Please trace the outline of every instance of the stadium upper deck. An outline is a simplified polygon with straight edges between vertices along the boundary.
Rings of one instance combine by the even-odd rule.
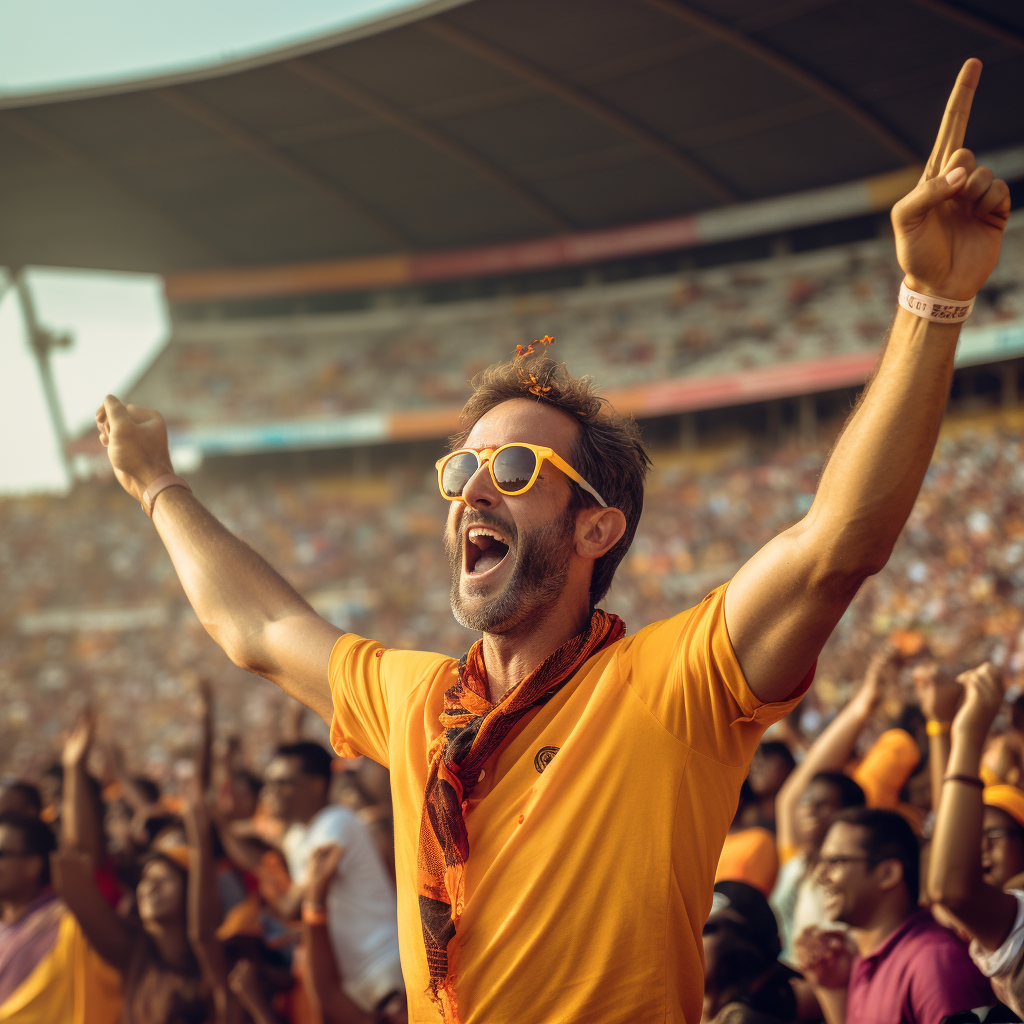
[[[643,416],[844,387],[860,383],[870,368],[890,320],[900,276],[889,239],[881,238],[851,245],[670,275],[474,301],[389,306],[356,313],[248,320],[187,321],[179,324],[169,346],[133,391],[131,400],[163,411],[177,443],[212,453],[322,447],[445,434],[454,427],[456,411],[468,394],[467,381],[482,367],[508,356],[516,345],[550,333],[558,340],[553,353],[576,373],[593,374],[615,404]],[[1024,217],[1017,214],[1008,229],[999,265],[980,298],[961,345],[961,362],[992,361],[1024,352]]]

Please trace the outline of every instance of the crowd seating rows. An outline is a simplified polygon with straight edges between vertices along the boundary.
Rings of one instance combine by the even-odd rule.
[[[431,305],[404,305],[341,315],[312,315],[281,320],[211,320],[180,323],[170,344],[132,393],[134,402],[162,409],[173,427],[181,428],[298,419],[328,418],[368,410],[387,410],[462,404],[469,379],[483,367],[508,356],[518,344],[550,334],[557,338],[555,353],[575,374],[590,373],[607,388],[638,385],[672,377],[733,372],[782,362],[878,348],[888,325],[901,276],[889,237],[845,246],[675,274],[526,295]],[[1007,230],[1001,260],[978,300],[971,325],[1024,316],[1024,220],[1018,215]]]
[[[166,783],[173,783],[175,763],[193,741],[187,710],[197,673],[215,680],[224,722],[243,732],[258,758],[276,741],[282,699],[274,686],[236,669],[206,636],[190,609],[151,522],[113,481],[81,484],[67,497],[0,500],[0,768],[0,773],[37,771],[52,759],[62,730],[85,699],[96,702],[113,731],[131,745],[130,758]],[[866,652],[895,631],[904,645],[926,642],[948,664],[977,664],[987,656],[1024,670],[1021,624],[1024,589],[1024,412],[1009,411],[949,419],[917,506],[887,568],[864,587],[826,647],[808,706],[819,723],[832,713],[864,670]],[[258,549],[335,623],[395,646],[462,653],[474,637],[450,616],[448,574],[440,540],[447,505],[438,497],[432,467],[406,462],[375,478],[261,472],[229,483],[208,472],[192,481],[198,494],[221,519]],[[824,430],[819,442],[763,447],[754,438],[718,450],[657,450],[640,531],[605,604],[635,629],[690,606],[808,508],[830,440]]]

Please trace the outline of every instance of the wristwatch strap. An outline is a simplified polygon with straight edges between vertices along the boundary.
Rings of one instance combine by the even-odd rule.
[[[142,504],[147,515],[151,518],[156,497],[166,488],[176,486],[183,487],[191,493],[191,489],[188,483],[178,475],[172,473],[163,475],[152,482],[143,493]]]

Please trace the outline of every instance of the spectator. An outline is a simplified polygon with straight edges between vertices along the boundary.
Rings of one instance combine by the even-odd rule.
[[[751,791],[757,802],[757,821],[753,823],[774,830],[776,812],[775,808],[776,796],[797,764],[787,744],[777,741],[763,741],[758,748],[751,763],[747,781]]]
[[[56,896],[50,883],[50,856],[56,845],[51,829],[36,817],[7,813],[0,815],[0,957],[0,1020],[39,1024],[76,1024],[84,1018],[88,1024],[114,1024],[120,1017],[119,981],[93,951],[65,904]]]
[[[777,921],[765,897],[754,888],[741,882],[725,881],[715,884],[712,911],[703,930],[705,961],[705,993],[702,1019],[720,1024],[764,1024],[793,1021],[796,1011],[796,1001],[788,980],[796,974],[777,959],[781,949]]]
[[[330,939],[347,995],[363,1010],[370,1013],[395,994],[405,992],[398,952],[396,895],[369,832],[352,810],[327,804],[332,757],[321,745],[305,741],[281,746],[266,771],[266,791],[272,813],[289,824],[282,843],[293,885],[286,907],[296,917],[308,877],[312,852],[324,844],[336,844],[346,849],[326,896],[325,910]]]
[[[909,823],[899,814],[891,810],[861,808],[842,811],[833,820],[821,848],[819,872],[824,886],[827,911],[831,920],[848,925],[858,951],[852,958],[847,944],[817,927],[802,934],[797,944],[801,966],[812,983],[828,1024],[855,1022],[937,1024],[947,1015],[993,1002],[987,981],[971,961],[965,944],[918,905],[920,849]]]
[[[15,814],[27,817],[39,818],[42,810],[42,802],[39,789],[30,783],[18,780],[6,783],[0,786],[0,814]]]
[[[777,795],[777,837],[780,865],[779,876],[771,895],[772,905],[781,923],[784,945],[782,959],[792,962],[795,941],[804,928],[827,924],[822,888],[815,872],[820,846],[835,815],[843,809],[865,805],[865,798],[860,786],[842,772],[850,758],[856,743],[879,701],[882,672],[895,658],[895,651],[885,649],[873,657],[860,689],[809,748],[800,764],[786,779]]]
[[[771,892],[778,874],[778,856],[775,835],[763,826],[746,824],[751,820],[756,820],[758,802],[754,797],[748,785],[744,782],[741,789],[737,810],[725,840],[714,881],[735,881],[749,884],[766,896]]]
[[[928,886],[930,896],[953,915],[971,940],[970,953],[975,963],[989,977],[996,995],[1020,1016],[1024,1006],[1024,891],[1016,887],[1003,891],[1020,867],[1019,823],[1004,809],[1010,807],[1020,814],[1024,793],[998,792],[1003,786],[982,790],[979,774],[985,738],[1003,702],[1004,681],[1000,672],[988,663],[958,677],[965,690],[964,702],[953,721],[947,774],[938,810],[930,860]],[[986,792],[993,803],[984,803]]]

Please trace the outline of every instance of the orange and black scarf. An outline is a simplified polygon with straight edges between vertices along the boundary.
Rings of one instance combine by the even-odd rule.
[[[446,691],[444,709],[440,719],[443,729],[428,751],[429,765],[419,840],[417,889],[430,981],[428,992],[448,1024],[457,1024],[459,1017],[448,951],[464,909],[464,874],[470,846],[462,809],[478,781],[480,770],[513,728],[528,711],[549,701],[587,659],[620,638],[626,630],[621,618],[596,609],[587,628],[558,649],[495,706],[487,698],[487,676],[482,653],[482,641],[476,642],[460,663],[458,681]]]

